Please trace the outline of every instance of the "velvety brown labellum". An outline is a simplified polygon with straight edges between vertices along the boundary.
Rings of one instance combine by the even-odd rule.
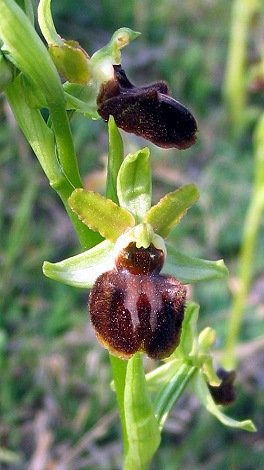
[[[195,119],[188,109],[170,96],[168,87],[165,82],[158,82],[145,87],[136,87],[129,82],[123,69],[119,65],[114,67],[115,71],[115,75],[114,79],[102,85],[97,99],[98,107],[98,112],[105,121],[108,121],[110,115],[113,115],[117,126],[128,132],[133,133],[146,139],[161,147],[166,148],[175,147],[179,149],[185,149],[193,145],[196,141],[197,124]]]
[[[236,395],[233,383],[236,377],[236,373],[234,370],[228,372],[222,368],[218,368],[217,373],[218,377],[222,380],[221,384],[218,386],[213,386],[209,385],[210,392],[216,404],[225,405],[225,406],[230,405],[235,401]]]
[[[131,263],[124,259],[124,249],[117,260],[117,268],[103,274],[98,278],[91,292],[89,305],[90,309],[91,320],[97,336],[102,345],[113,354],[125,359],[129,358],[138,351],[144,352],[153,359],[161,359],[170,355],[175,349],[179,343],[185,305],[186,289],[177,279],[159,274],[162,265],[160,255],[161,250],[156,249],[152,244],[149,249],[137,248],[133,242],[128,248],[128,252],[133,252]]]

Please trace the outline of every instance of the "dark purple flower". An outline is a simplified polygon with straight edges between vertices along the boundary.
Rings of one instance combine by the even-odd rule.
[[[181,327],[184,315],[186,288],[175,278],[159,274],[164,262],[164,254],[162,250],[158,249],[152,244],[147,248],[137,248],[135,242],[131,242],[126,248],[122,249],[117,258],[114,269],[99,276],[92,289],[90,295],[89,308],[93,327],[101,344],[113,354],[123,359],[128,359],[138,351],[144,352],[153,359],[161,359],[170,355],[178,345],[180,340]]]
[[[166,148],[175,147],[179,149],[186,149],[193,145],[196,141],[197,124],[195,119],[188,109],[170,96],[168,87],[165,82],[159,82],[143,87],[135,87],[127,78],[125,72],[120,65],[114,65],[114,78],[111,80],[102,84],[100,90],[97,100],[99,114],[106,122],[112,114],[117,126],[126,131],[135,134],[148,140],[161,147]]]

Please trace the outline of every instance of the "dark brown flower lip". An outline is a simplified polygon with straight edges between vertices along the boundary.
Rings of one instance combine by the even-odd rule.
[[[110,115],[113,115],[117,125],[119,127],[127,132],[135,134],[146,139],[163,148],[171,148],[186,149],[193,145],[196,141],[197,124],[195,118],[187,108],[170,96],[168,87],[165,82],[159,82],[143,87],[135,87],[128,79],[124,70],[120,65],[114,65],[114,78],[108,82],[104,83],[101,87],[97,100],[99,115],[107,122]]]
[[[121,253],[114,269],[101,274],[95,283],[90,294],[89,306],[91,321],[97,337],[101,344],[113,354],[123,359],[128,359],[137,352],[143,352],[153,359],[161,359],[170,356],[180,342],[181,330],[184,314],[186,294],[186,287],[173,277],[159,274],[163,264],[163,257],[159,250],[152,246],[143,250],[136,247],[136,243],[130,243],[127,248],[128,258],[124,248]]]

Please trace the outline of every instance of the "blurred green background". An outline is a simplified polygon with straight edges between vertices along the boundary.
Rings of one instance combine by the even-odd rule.
[[[121,467],[121,438],[114,393],[109,388],[111,377],[108,354],[97,342],[88,320],[87,307],[88,292],[61,285],[44,277],[42,273],[43,260],[57,261],[78,252],[80,248],[70,223],[59,199],[49,186],[44,174],[17,126],[2,94],[0,100],[0,409],[0,468],[11,470],[116,470]],[[246,67],[248,80],[246,102],[241,116],[242,130],[232,134],[229,112],[223,98],[223,84],[228,55],[232,1],[228,0],[130,0],[54,1],[52,7],[57,30],[64,38],[77,40],[90,55],[108,42],[113,32],[123,25],[142,32],[142,36],[123,51],[123,65],[130,80],[139,85],[162,79],[167,81],[174,97],[189,107],[198,120],[199,130],[197,145],[186,151],[163,150],[151,145],[154,181],[154,202],[166,193],[188,182],[195,182],[201,194],[200,200],[172,233],[169,241],[186,253],[209,259],[224,258],[230,272],[229,281],[214,281],[191,287],[190,296],[201,305],[199,328],[209,325],[216,329],[218,336],[217,349],[223,347],[232,299],[236,290],[240,247],[244,220],[252,189],[254,167],[253,160],[252,132],[264,104],[263,88],[250,81],[252,67],[257,64],[264,52],[263,32],[264,22],[264,9],[255,12],[249,23],[246,57]],[[247,302],[237,354],[239,359],[236,402],[230,409],[230,415],[239,419],[252,418],[259,431],[253,434],[225,428],[201,408],[191,391],[185,394],[167,422],[161,444],[150,470],[227,470],[260,470],[264,468],[264,363],[263,340],[258,339],[264,332],[264,226],[263,222],[254,257],[254,276]],[[107,126],[101,121],[91,121],[75,115],[72,124],[81,173],[88,188],[103,192],[107,149]],[[134,151],[147,143],[142,139],[123,133],[126,152]],[[146,360],[146,368],[151,369],[152,363]]]

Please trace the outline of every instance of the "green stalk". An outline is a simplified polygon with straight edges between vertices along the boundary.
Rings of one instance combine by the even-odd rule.
[[[47,50],[27,17],[18,5],[12,0],[0,0],[1,19],[0,24],[0,35],[3,40],[8,51],[17,66],[34,84],[45,96],[49,110],[56,141],[58,158],[66,178],[72,184],[73,188],[82,186],[74,147],[66,110],[64,93],[58,73],[49,55]]]
[[[70,219],[75,229],[83,248],[87,249],[96,244],[98,238],[96,233],[89,230],[87,226],[82,223],[74,212],[70,208],[68,204],[68,199],[73,190],[72,184],[67,180],[63,171],[58,161],[56,154],[55,139],[54,134],[45,122],[39,110],[28,107],[19,76],[6,90],[6,95],[17,121],[40,163],[52,187],[59,195],[66,209]]]
[[[235,349],[237,345],[242,322],[243,315],[254,269],[254,255],[257,239],[261,224],[264,207],[264,113],[260,119],[257,126],[254,137],[255,170],[255,174],[253,192],[245,219],[243,236],[240,256],[239,287],[237,292],[234,298],[229,320],[227,336],[225,348],[225,367],[232,368],[236,365]]]
[[[233,3],[231,17],[231,33],[229,43],[229,49],[225,75],[223,92],[227,103],[229,116],[232,124],[235,130],[240,130],[243,124],[242,120],[244,115],[244,111],[246,99],[246,56],[248,32],[251,18],[257,8],[258,0],[234,0]]]

